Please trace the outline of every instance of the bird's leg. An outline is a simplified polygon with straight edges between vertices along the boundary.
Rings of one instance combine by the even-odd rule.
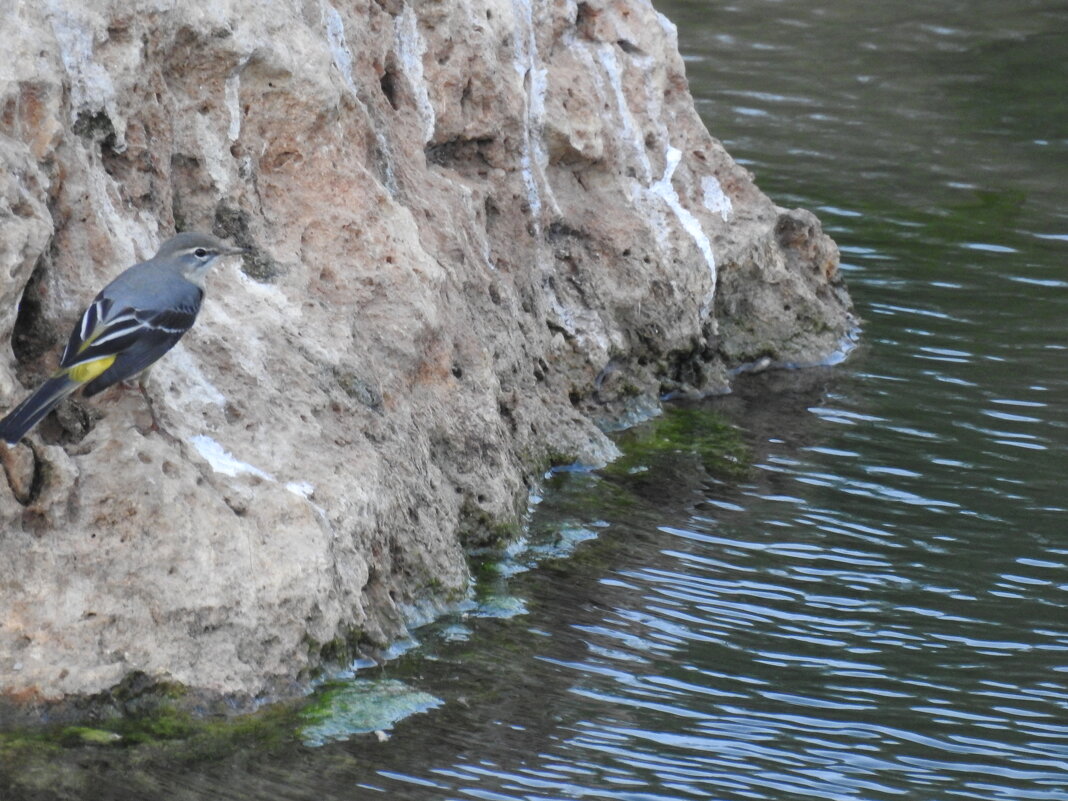
[[[149,411],[152,423],[147,431],[157,433],[173,444],[180,447],[179,440],[164,427],[160,423],[156,413],[154,403],[147,390],[147,383],[151,366],[145,369],[136,377],[137,387]]]
[[[150,370],[147,368],[137,376],[137,387],[145,402],[150,414],[152,422],[149,430],[155,432],[161,431],[152,399],[148,393],[146,386],[148,377]]]
[[[131,377],[126,378],[116,383],[115,386],[121,392],[131,392],[135,390],[139,391],[143,395],[144,393],[141,384],[147,377],[147,373],[150,368],[146,368],[145,370]]]
[[[171,439],[174,439],[167,431],[160,426],[152,398],[149,394],[146,387],[151,368],[151,366],[140,372],[136,379],[138,389],[149,411],[152,423],[148,431],[159,433]]]

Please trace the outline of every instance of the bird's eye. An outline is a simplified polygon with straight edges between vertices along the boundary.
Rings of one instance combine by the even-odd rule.
[[[208,251],[203,248],[197,248],[194,252],[195,257],[203,259],[208,255]]]

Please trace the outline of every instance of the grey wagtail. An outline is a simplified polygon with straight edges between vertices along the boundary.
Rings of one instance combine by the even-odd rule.
[[[232,247],[209,235],[189,232],[178,234],[164,243],[150,260],[132,265],[104,287],[84,312],[71,333],[57,371],[32,394],[0,420],[0,438],[13,446],[63,399],[82,386],[84,396],[88,397],[142,372],[172,348],[194,323],[204,295],[203,284],[206,272],[219,258],[246,252],[244,248]]]

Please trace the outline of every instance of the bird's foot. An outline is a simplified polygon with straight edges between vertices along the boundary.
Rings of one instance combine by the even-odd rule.
[[[151,420],[151,424],[144,433],[158,433],[166,439],[173,443],[177,444],[179,440],[161,425],[155,409],[154,403],[147,391],[143,382],[138,381],[137,387],[145,403],[150,415]]]

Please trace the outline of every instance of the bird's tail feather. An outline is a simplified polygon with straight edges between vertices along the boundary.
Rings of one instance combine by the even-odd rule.
[[[14,445],[62,400],[76,390],[81,383],[71,379],[65,371],[55,375],[44,383],[32,394],[5,416],[0,422],[0,438],[9,444]]]

